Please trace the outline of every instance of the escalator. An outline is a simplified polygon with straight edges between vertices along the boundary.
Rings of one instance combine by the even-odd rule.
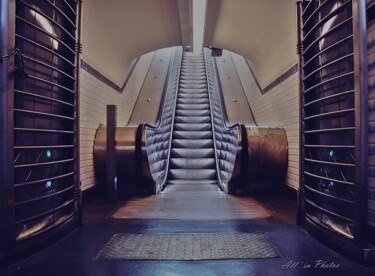
[[[189,53],[185,53],[182,62],[176,108],[172,136],[172,142],[170,160],[170,168],[168,176],[168,184],[215,183],[217,182],[215,159],[215,150],[212,129],[209,98],[205,68],[204,59],[203,55],[196,55]]]
[[[225,193],[268,191],[280,187],[286,171],[287,157],[287,142],[284,130],[275,128],[247,126],[242,123],[230,125],[227,116],[227,109],[211,50],[206,47],[202,54],[184,53],[181,48],[177,48],[173,57],[171,58],[160,107],[158,119],[154,125],[140,122],[137,127],[117,127],[114,135],[108,137],[114,139],[115,149],[116,174],[111,178],[116,180],[108,186],[106,179],[106,167],[107,146],[110,142],[106,135],[106,127],[101,127],[96,135],[94,153],[96,175],[104,176],[100,182],[109,189],[132,191],[130,195],[138,193],[157,194],[168,186],[173,190],[186,191],[190,189],[202,191],[218,185]],[[193,184],[194,188],[187,187]]]

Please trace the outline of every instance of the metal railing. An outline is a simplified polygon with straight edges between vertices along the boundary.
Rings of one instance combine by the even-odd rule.
[[[215,153],[217,175],[219,186],[225,191],[231,193],[233,187],[228,186],[231,179],[236,160],[239,136],[244,129],[243,125],[239,124],[229,125],[228,119],[221,92],[220,84],[219,82],[217,73],[211,55],[210,57],[209,49],[205,48],[204,53],[205,63],[210,105]]]
[[[164,99],[162,100],[163,104],[159,111],[157,123],[155,125],[145,124],[142,126],[146,131],[146,138],[147,154],[151,173],[156,185],[154,192],[156,193],[163,189],[167,181],[172,142],[173,128],[176,106],[177,94],[179,87],[180,70],[182,57],[182,48],[178,47],[173,58],[171,60],[167,75],[168,76],[165,84],[163,95]]]
[[[24,78],[17,77],[14,89],[14,157],[13,164],[14,168],[15,212],[15,236],[17,240],[23,240],[61,225],[77,215],[77,200],[76,195],[77,185],[77,147],[76,126],[77,122],[76,81],[76,46],[77,14],[75,10],[78,6],[77,1],[62,1],[54,3],[47,1],[40,1],[36,4],[23,0],[16,0],[16,20],[15,47],[23,53],[24,59]],[[37,18],[41,18],[49,23],[42,24]],[[44,25],[49,24],[51,28]]]
[[[338,1],[322,1],[300,1],[298,13],[300,17],[299,43],[301,90],[301,158],[301,196],[303,201],[300,205],[301,211],[307,219],[321,227],[349,240],[353,240],[360,245],[364,239],[364,230],[363,219],[366,215],[363,190],[366,185],[366,173],[361,167],[366,165],[367,154],[366,150],[367,136],[363,120],[366,115],[366,89],[358,76],[362,76],[364,63],[362,54],[364,50],[362,28],[360,27],[363,23],[364,1],[360,0]]]

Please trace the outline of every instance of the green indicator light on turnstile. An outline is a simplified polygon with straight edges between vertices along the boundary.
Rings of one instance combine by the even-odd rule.
[[[52,187],[52,180],[51,182],[50,180],[46,182],[45,187],[46,188],[48,189]]]
[[[47,158],[51,158],[52,157],[52,153],[51,150],[47,150],[46,152],[46,156]]]
[[[331,157],[335,156],[334,155],[334,151],[332,150],[330,150],[329,155]]]

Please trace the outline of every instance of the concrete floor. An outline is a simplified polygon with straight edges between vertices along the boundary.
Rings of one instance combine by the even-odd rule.
[[[294,202],[282,196],[262,196],[255,199],[229,196],[222,193],[215,187],[168,187],[161,195],[123,201],[115,206],[108,204],[100,199],[96,199],[84,206],[84,225],[72,233],[51,246],[22,261],[0,269],[0,275],[91,275],[234,275],[375,275],[375,267],[364,267],[345,258],[321,244],[294,223],[296,206]],[[252,232],[264,232],[276,246],[282,257],[266,259],[243,259],[188,261],[143,261],[121,260],[95,260],[96,255],[115,233],[250,233]]]

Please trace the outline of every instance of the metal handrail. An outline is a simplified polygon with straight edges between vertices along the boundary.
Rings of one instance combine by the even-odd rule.
[[[306,188],[312,192],[335,200],[338,201],[350,204],[354,204],[354,201],[342,198],[325,193],[324,193],[313,188],[305,184],[305,188]]]
[[[345,60],[351,57],[354,57],[354,54],[352,53],[349,54],[344,56],[333,60],[333,61],[327,63],[323,65],[317,69],[308,74],[307,76],[303,78],[303,81],[305,81],[315,74],[319,72],[320,72],[328,67]]]
[[[355,183],[347,181],[345,181],[337,179],[326,177],[316,174],[311,173],[306,171],[304,171],[305,174],[310,176],[316,178],[323,180],[332,181],[336,183],[348,185],[353,186],[355,185]]]
[[[338,93],[328,96],[324,97],[314,100],[311,101],[304,104],[304,107],[307,107],[313,104],[330,99],[334,99],[333,98],[347,95],[355,93],[354,92],[354,90],[348,90],[350,91],[346,91],[339,93]]]
[[[14,89],[14,92],[17,93],[24,95],[33,97],[54,102],[65,105],[70,107],[74,107],[74,104],[57,99],[41,95],[25,91]]]
[[[311,148],[339,148],[346,149],[350,148],[354,149],[356,147],[353,145],[333,145],[323,144],[319,145],[305,144],[304,147]]]
[[[326,208],[321,207],[312,201],[310,200],[306,199],[304,200],[312,206],[318,209],[323,212],[338,218],[346,221],[350,223],[354,223],[354,220],[341,215],[326,209]]]
[[[50,33],[42,28],[39,27],[33,23],[19,16],[16,16],[16,19],[19,20],[42,33],[50,38],[50,39],[55,40],[59,43],[65,46],[65,48],[73,54],[75,53],[74,46],[72,47],[68,45],[57,36],[53,34]]]
[[[336,166],[354,167],[355,167],[355,164],[351,163],[332,162],[323,160],[318,160],[310,158],[304,158],[304,160],[309,162],[316,163],[331,165]]]
[[[347,1],[337,8],[328,14],[313,26],[304,36],[304,41],[309,36],[319,27],[323,24],[324,24],[331,19],[340,12],[341,12],[342,9],[346,8],[347,5],[351,3],[351,1]]]
[[[330,112],[315,114],[317,115],[305,116],[304,121],[310,120],[312,119],[324,117],[331,116],[339,116],[343,114],[344,113],[354,112],[355,110],[355,108],[349,108],[351,109],[339,110]]]
[[[303,30],[305,27],[312,17],[315,17],[313,16],[323,8],[321,7],[324,7],[329,1],[327,0],[325,1],[318,6],[317,9],[314,10],[306,20],[303,25],[302,28]],[[303,15],[304,17],[304,14]]]
[[[346,42],[351,39],[353,39],[353,35],[350,35],[340,40],[335,43],[334,43],[329,46],[328,46],[320,51],[312,57],[307,61],[303,63],[303,67],[305,68],[315,59],[320,56],[324,53],[328,51],[329,50],[333,49],[335,47],[339,47],[337,46],[345,42]]]
[[[354,75],[354,71],[350,71],[350,72],[343,74],[337,76],[321,82],[314,85],[304,90],[306,91],[302,92],[305,94],[309,92],[318,87],[331,82],[339,79],[347,77],[351,75],[355,76]]]
[[[15,183],[14,187],[22,187],[34,184],[36,184],[40,183],[54,180],[68,177],[75,174],[77,172],[73,171],[62,175],[55,176],[47,178],[35,180],[27,182],[19,183]]]
[[[74,29],[78,28],[77,27],[75,23],[59,8],[52,2],[50,1],[52,0],[47,0],[46,3],[48,3],[51,7],[51,8],[56,10],[57,11],[71,24]]]
[[[178,67],[177,80],[174,96],[175,94],[174,106],[173,104],[172,114],[171,129],[169,138],[168,151],[168,155],[166,161],[166,166],[163,178],[161,182],[155,184],[162,189],[165,185],[167,181],[171,151],[172,144],[173,130],[174,120],[177,102],[177,95],[179,87],[180,76],[183,51],[182,50],[179,58],[180,60]],[[153,125],[147,123],[143,124],[143,128],[149,128],[156,132],[160,130],[162,124],[163,118],[162,114],[167,100],[166,94],[169,86],[169,81],[173,72],[172,67],[174,63],[175,55],[171,61],[169,65],[168,71],[168,75],[167,79],[165,83],[163,94],[163,108],[159,110],[157,124]]]
[[[303,11],[303,14],[304,16],[307,11],[312,5],[312,3],[315,1],[310,1],[307,5]],[[301,1],[304,2],[304,1],[305,0]],[[305,2],[307,2],[306,0]]]
[[[205,64],[205,68],[207,84],[210,106],[210,113],[212,125],[213,138],[214,142],[214,148],[216,164],[217,176],[220,188],[226,188],[228,192],[228,187],[224,180],[223,179],[222,180],[220,167],[218,159],[217,152],[215,132],[215,127],[213,109],[211,93],[213,90],[210,83],[207,63],[206,60],[206,53],[207,52],[203,51]],[[221,93],[218,93],[219,98],[219,102],[222,112],[224,125],[224,129],[227,133],[228,132],[235,129],[241,129],[241,125],[239,124],[229,125],[229,124],[227,115],[225,107],[223,110],[222,102],[223,100],[221,96]],[[215,66],[211,66],[213,67],[214,81],[216,81],[218,85],[220,85],[219,84],[215,68]],[[219,87],[217,88],[221,90],[221,86],[217,86]]]
[[[346,19],[330,29],[330,30],[323,34],[318,37],[313,42],[312,41],[308,47],[306,47],[303,54],[305,55],[311,48],[313,46],[318,42],[323,39],[325,38],[332,33],[338,29],[344,26],[345,26],[346,23],[351,22],[353,18],[351,17],[350,17]],[[303,42],[305,42],[304,39]]]
[[[34,45],[34,46],[39,47],[39,48],[44,50],[53,55],[55,55],[63,60],[69,65],[73,68],[74,68],[77,66],[65,57],[57,52],[53,51],[45,46],[32,40],[25,37],[16,33],[15,36],[15,37],[23,40],[24,41]]]

